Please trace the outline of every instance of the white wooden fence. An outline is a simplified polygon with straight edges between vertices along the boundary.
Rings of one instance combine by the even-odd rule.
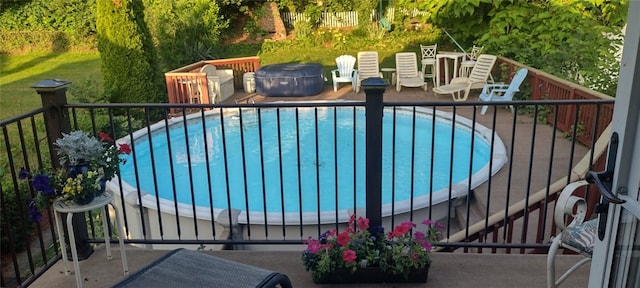
[[[358,12],[354,11],[347,12],[323,12],[321,15],[321,20],[318,26],[327,28],[332,27],[351,27],[358,26]],[[310,21],[312,20],[305,13],[287,12],[281,13],[283,20],[286,25],[293,26],[297,20]],[[412,17],[425,15],[429,12],[419,11],[416,9],[411,10],[403,9],[399,9],[398,13],[405,15],[409,15]],[[388,8],[386,12],[386,19],[394,19],[396,13],[395,8]],[[372,21],[374,19],[377,12],[376,10],[372,10],[371,17]]]

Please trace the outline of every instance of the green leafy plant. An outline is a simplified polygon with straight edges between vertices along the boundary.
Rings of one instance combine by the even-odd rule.
[[[317,282],[338,269],[345,269],[354,272],[360,267],[379,267],[385,272],[407,277],[411,271],[424,268],[431,263],[430,253],[441,234],[439,229],[443,226],[439,223],[434,223],[430,220],[425,220],[420,223],[427,227],[424,231],[416,230],[416,224],[410,221],[404,222],[397,226],[390,232],[385,234],[383,227],[369,227],[369,219],[360,217],[356,220],[355,214],[350,217],[346,230],[338,233],[335,229],[321,234],[318,239],[309,238],[306,242],[307,248],[302,254],[302,261],[307,271],[311,271],[313,280]]]
[[[88,163],[102,157],[104,153],[104,147],[95,137],[89,136],[85,131],[77,130],[67,134],[63,133],[63,137],[57,139],[54,144],[56,146],[57,154],[60,158],[61,165],[77,165],[83,163]]]

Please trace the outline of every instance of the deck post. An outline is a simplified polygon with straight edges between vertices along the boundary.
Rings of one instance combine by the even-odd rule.
[[[382,130],[383,105],[383,96],[388,83],[378,76],[373,78],[368,78],[362,81],[362,87],[366,95],[365,113],[366,117],[366,216],[369,220],[370,227],[377,227],[382,225],[381,207],[382,205]]]
[[[65,107],[67,103],[66,91],[71,82],[59,79],[48,79],[37,82],[31,86],[41,97],[42,106],[45,108],[44,115],[44,120],[50,154],[51,163],[54,168],[61,168],[60,162],[53,143],[59,138],[62,137],[62,133],[69,133],[71,129],[70,119]],[[94,251],[88,240],[88,235],[87,226],[84,213],[75,213],[72,218],[74,232],[79,260],[86,260]],[[71,259],[71,255],[70,251],[66,251],[66,255],[62,256]],[[67,230],[65,220],[64,227],[65,235]],[[69,239],[68,235],[63,239]]]

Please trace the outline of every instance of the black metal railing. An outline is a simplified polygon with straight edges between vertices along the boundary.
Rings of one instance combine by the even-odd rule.
[[[374,113],[365,102],[346,102],[318,103],[261,103],[252,105],[142,104],[64,104],[61,109],[51,106],[1,121],[3,158],[2,216],[3,251],[16,251],[5,256],[12,271],[2,271],[2,286],[27,285],[61,257],[56,242],[51,211],[44,211],[42,223],[33,223],[28,218],[26,202],[36,193],[17,178],[20,168],[35,169],[59,165],[51,147],[53,131],[65,131],[63,121],[68,121],[70,129],[82,129],[96,134],[103,131],[131,144],[133,153],[122,167],[122,176],[109,183],[124,214],[126,243],[154,248],[214,245],[236,249],[256,249],[263,245],[280,245],[298,250],[305,239],[344,224],[350,213],[373,215],[363,194],[369,194],[371,171],[365,169],[365,152],[374,150],[366,145],[364,113]],[[592,113],[593,123],[601,123],[601,107],[613,105],[613,100],[565,100],[561,101],[516,101],[499,105],[514,105],[515,114],[496,106],[485,115],[480,115],[481,102],[447,103],[440,102],[384,103],[383,126],[378,128],[383,147],[392,153],[366,156],[366,161],[380,161],[379,179],[388,198],[400,201],[383,203],[379,210],[381,223],[387,230],[404,220],[436,219],[445,224],[444,239],[438,244],[445,249],[497,253],[530,253],[548,248],[548,239],[555,231],[551,215],[558,182],[568,182],[574,178],[576,164],[582,159],[595,164],[599,158],[597,151],[576,141],[582,133],[592,135],[594,144],[604,127],[582,125],[575,116],[571,132],[560,132],[555,125],[558,111],[568,107],[577,114]],[[94,221],[105,221],[87,213],[87,243],[100,243],[105,238]],[[463,156],[469,158],[466,166],[456,168],[451,164]],[[465,131],[475,131],[480,137],[461,140]],[[434,188],[436,178],[445,182],[444,187]],[[484,152],[487,163],[474,163]],[[181,117],[171,117],[170,111],[181,111]],[[316,209],[302,212],[305,205]],[[47,121],[53,115],[63,119]]]

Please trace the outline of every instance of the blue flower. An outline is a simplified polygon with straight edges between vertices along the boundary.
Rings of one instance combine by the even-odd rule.
[[[318,239],[321,244],[326,244],[328,238],[330,233],[332,232],[328,230],[327,231],[321,234]]]
[[[32,182],[32,186],[38,191],[42,191],[46,194],[52,193],[53,189],[51,185],[51,181],[50,179],[47,175],[39,174],[34,177],[34,178]]]
[[[376,226],[378,227],[371,227],[368,229],[371,234],[374,235],[380,234],[384,234],[384,227],[380,226]]]
[[[53,187],[49,186],[49,187],[42,190],[41,189],[42,194],[49,197],[53,197],[56,196],[56,193]]]

